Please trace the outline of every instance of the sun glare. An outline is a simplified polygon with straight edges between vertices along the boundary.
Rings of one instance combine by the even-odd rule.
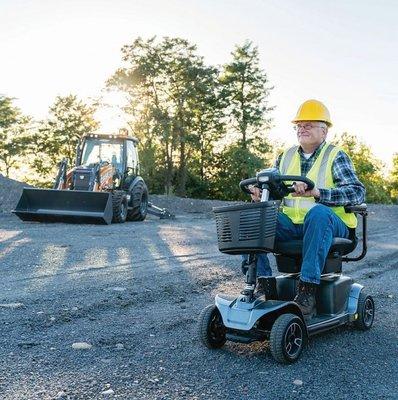
[[[100,124],[99,128],[98,130],[102,132],[117,132],[121,128],[128,127],[128,119],[127,115],[123,112],[123,107],[127,105],[127,100],[125,95],[119,92],[115,91],[107,91],[103,93],[100,106],[99,107],[95,114],[95,118]]]

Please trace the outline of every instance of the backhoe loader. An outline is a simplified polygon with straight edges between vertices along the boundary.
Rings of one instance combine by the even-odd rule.
[[[75,167],[68,169],[66,158],[62,160],[52,189],[25,188],[17,205],[13,212],[21,219],[25,221],[66,222],[109,224],[113,222],[122,223],[126,221],[143,221],[148,213],[154,214],[162,218],[170,218],[174,217],[168,211],[157,207],[148,202],[148,189],[143,179],[139,174],[139,164],[137,148],[138,139],[128,135],[127,130],[120,130],[118,134],[90,134],[83,136],[77,147]]]

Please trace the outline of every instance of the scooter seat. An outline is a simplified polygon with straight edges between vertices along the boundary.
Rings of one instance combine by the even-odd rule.
[[[275,243],[274,249],[274,253],[277,254],[292,256],[298,256],[302,255],[303,240],[293,240],[291,241],[283,242],[279,242]],[[338,253],[341,255],[345,255],[353,251],[358,243],[356,238],[353,240],[345,238],[333,238],[331,247],[329,253]]]

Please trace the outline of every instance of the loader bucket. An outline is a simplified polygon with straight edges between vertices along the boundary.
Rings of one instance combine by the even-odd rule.
[[[105,192],[98,192],[67,190],[39,189],[24,188],[20,199],[16,207],[12,212],[16,214],[21,220],[28,221],[53,222],[89,223],[104,224],[111,224],[113,214],[112,205],[112,197],[111,193]]]

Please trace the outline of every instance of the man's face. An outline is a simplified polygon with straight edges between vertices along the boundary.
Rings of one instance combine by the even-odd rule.
[[[325,140],[326,136],[327,130],[324,124],[318,121],[301,121],[295,125],[295,129],[297,133],[297,137],[300,145],[309,146],[318,146]]]

